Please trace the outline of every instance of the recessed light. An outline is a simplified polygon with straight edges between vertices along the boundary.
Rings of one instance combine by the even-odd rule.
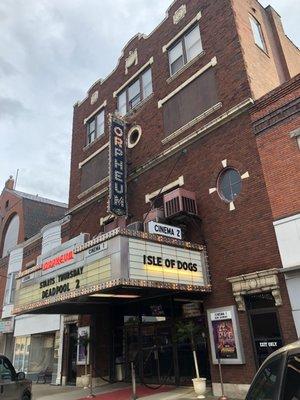
[[[89,296],[89,297],[106,298],[126,298],[130,299],[133,298],[137,298],[141,296],[136,295],[127,294],[121,295],[123,294],[117,295],[119,294],[105,294],[100,293],[98,294],[94,294]]]

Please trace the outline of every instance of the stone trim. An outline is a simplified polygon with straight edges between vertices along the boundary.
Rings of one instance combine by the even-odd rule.
[[[290,137],[293,138],[299,138],[300,136],[300,128],[298,128],[294,130],[290,133]]]
[[[201,11],[199,11],[195,17],[180,31],[165,45],[162,48],[162,52],[165,53],[171,45],[177,41],[193,24],[200,20],[202,15]]]
[[[136,78],[148,67],[152,65],[154,61],[154,59],[152,56],[139,70],[120,87],[115,91],[113,93],[113,97],[116,98],[119,93],[124,89]]]
[[[210,62],[200,69],[193,75],[180,85],[173,91],[163,98],[158,101],[158,108],[161,108],[163,105],[165,103],[178,93],[184,88],[192,82],[198,77],[208,70],[208,69],[217,65],[217,58],[213,57]]]
[[[168,184],[162,188],[158,189],[155,191],[149,194],[146,194],[145,197],[145,202],[148,203],[160,193],[162,194],[163,193],[175,187],[180,186],[180,187],[184,185],[184,176],[179,176],[178,179]]]
[[[78,195],[77,198],[80,199],[86,196],[91,192],[95,190],[99,187],[108,182],[109,178],[108,175],[107,177],[103,179],[99,182],[97,182],[97,183]]]
[[[192,127],[202,120],[222,107],[222,103],[218,102],[213,106],[208,109],[204,112],[196,117],[194,119],[178,129],[169,135],[161,141],[164,145],[165,144],[172,140],[188,129]]]
[[[83,120],[84,126],[90,119],[96,115],[99,111],[107,106],[107,100],[105,100],[100,106],[87,117]]]
[[[258,271],[251,273],[228,278],[227,279],[232,285],[232,289],[239,311],[246,311],[246,308],[244,299],[244,295],[267,292],[271,292],[275,300],[276,307],[282,305],[282,300],[280,291],[280,287],[278,277],[279,270],[275,268],[273,269]]]
[[[88,157],[78,164],[78,168],[81,169],[83,165],[84,165],[93,158],[109,146],[109,142],[106,143],[93,153]]]

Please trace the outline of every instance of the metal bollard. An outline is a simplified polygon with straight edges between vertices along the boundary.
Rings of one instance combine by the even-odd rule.
[[[137,400],[136,387],[136,378],[134,364],[135,363],[131,362],[131,367],[132,383],[132,400]]]
[[[221,386],[221,390],[222,394],[219,398],[218,400],[228,400],[228,398],[229,397],[225,396],[224,391],[224,386],[223,382],[222,369],[220,359],[220,357],[218,357],[218,363],[220,379]]]

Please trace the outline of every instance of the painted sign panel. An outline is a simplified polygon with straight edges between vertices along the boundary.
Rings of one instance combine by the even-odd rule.
[[[170,246],[153,242],[148,242],[136,239],[129,239],[129,272],[130,278],[152,281],[156,281],[168,283],[187,284],[199,286],[207,284],[204,269],[205,261],[202,253],[197,251]]]
[[[154,234],[156,234],[181,240],[182,238],[182,232],[180,228],[164,224],[158,223],[154,221],[150,221],[148,224],[148,232]]]
[[[126,180],[127,176],[126,169],[126,148],[125,125],[121,119],[112,116],[111,119],[110,133],[109,162],[110,160],[109,169],[109,178],[110,182],[109,191],[108,212],[109,212],[117,216],[122,216],[127,215],[127,184]]]
[[[0,333],[12,333],[14,330],[14,318],[10,318],[5,320],[0,320]]]
[[[213,363],[217,364],[219,359],[222,364],[244,364],[244,358],[241,340],[241,336],[238,322],[236,308],[231,306],[207,311],[208,315],[209,328]]]

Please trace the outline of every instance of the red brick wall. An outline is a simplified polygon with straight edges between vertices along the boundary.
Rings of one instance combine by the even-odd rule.
[[[252,92],[255,99],[259,98],[282,83],[289,79],[289,73],[293,76],[300,71],[300,51],[286,38],[279,15],[270,7],[266,9],[256,0],[231,0],[235,14],[239,35]],[[260,23],[267,48],[267,54],[256,45],[254,39],[249,19],[250,13]]]
[[[229,1],[188,1],[188,15],[175,27],[172,21],[172,14],[184,1],[177,1],[171,9],[169,18],[147,39],[135,38],[127,45],[117,68],[108,79],[92,88],[87,99],[75,106],[74,113],[70,190],[70,207],[74,207],[93,193],[79,199],[80,189],[80,171],[77,165],[108,141],[108,128],[101,139],[85,150],[86,131],[83,121],[106,99],[108,103],[105,112],[113,112],[117,106],[112,94],[154,54],[153,75],[154,96],[129,119],[129,126],[134,122],[142,126],[143,134],[137,146],[128,151],[128,171],[130,178],[128,184],[129,222],[141,220],[144,213],[148,211],[150,205],[145,203],[145,195],[184,175],[184,188],[196,192],[201,225],[195,225],[187,238],[201,242],[203,234],[207,246],[213,290],[204,303],[207,308],[233,305],[232,288],[225,278],[259,270],[282,267],[272,223],[273,218],[250,115],[246,112],[209,133],[187,147],[187,153],[178,160],[178,153],[134,178],[132,174],[142,165],[169,147],[162,144],[163,133],[162,110],[157,108],[157,102],[216,56],[218,61],[215,70],[219,99],[223,105],[221,109],[188,130],[171,142],[173,144],[247,98],[251,95],[242,52],[234,22],[234,15]],[[196,15],[200,8],[202,12],[200,26],[205,54],[194,64],[170,83],[165,83],[168,76],[168,66],[167,55],[162,53],[161,48],[184,26]],[[229,212],[229,205],[220,199],[217,192],[209,195],[209,189],[215,187],[218,175],[222,168],[221,161],[227,159],[228,165],[238,169],[242,174],[248,170],[250,178],[243,180],[242,192],[235,201],[236,211]],[[279,84],[275,63],[264,54],[254,55],[259,49],[255,48],[248,51],[245,59],[254,57],[251,80],[252,89],[256,97]],[[100,232],[99,219],[107,214],[107,194],[80,210],[73,213],[71,223],[71,237],[83,232],[88,232],[93,236]],[[242,366],[225,366],[224,377],[226,382],[249,383],[255,370],[248,323],[246,313],[239,313],[247,364]],[[284,304],[278,309],[286,343],[297,339],[284,282],[281,285]],[[139,65],[131,68],[128,75],[124,76],[124,62],[129,50],[138,49]],[[250,0],[241,12],[240,30],[251,3]],[[90,96],[98,88],[100,97],[94,105],[90,105]],[[213,381],[219,380],[216,369],[212,367]],[[244,44],[249,47],[250,31]],[[260,70],[260,77],[254,72],[256,67]],[[107,188],[105,183],[98,190]],[[263,81],[269,82],[265,87]]]
[[[174,4],[169,12],[169,18],[147,38],[134,38],[125,46],[124,55],[120,60],[116,70],[101,84],[95,84],[89,92],[89,97],[74,108],[73,134],[71,164],[70,197],[70,208],[74,207],[78,203],[86,198],[78,199],[77,197],[80,193],[80,170],[77,165],[108,141],[108,127],[106,127],[105,135],[88,149],[83,151],[86,141],[86,128],[83,121],[107,99],[106,115],[116,110],[116,99],[112,97],[112,93],[116,90],[154,55],[154,62],[152,66],[153,84],[154,93],[150,100],[128,120],[129,125],[135,123],[142,125],[143,135],[138,146],[131,151],[129,156],[133,168],[141,165],[168,147],[160,142],[164,137],[163,126],[162,109],[158,107],[157,103],[210,61],[213,57],[217,57],[217,65],[213,68],[216,75],[218,98],[222,102],[223,107],[181,135],[180,139],[195,129],[202,126],[250,96],[250,92],[243,62],[242,54],[234,24],[234,18],[229,0],[223,2],[207,0],[201,2],[192,0],[187,3],[187,16],[176,25],[173,24],[173,14],[184,1],[180,0]],[[199,22],[203,47],[205,54],[196,61],[186,70],[168,84],[167,81],[169,77],[168,55],[162,52],[162,46],[168,43],[201,9],[202,17]],[[129,51],[138,48],[138,65],[130,68],[128,75],[125,75],[125,59],[128,55]],[[99,97],[95,105],[90,104],[91,95],[95,90],[99,90]],[[219,26],[219,30],[211,29],[215,26]]]
[[[0,223],[0,254],[2,257],[3,246],[4,242],[5,234],[9,225],[10,220],[12,219],[15,214],[18,214],[20,221],[18,243],[22,242],[25,238],[24,229],[23,206],[23,202],[21,198],[5,190],[4,190],[0,197],[0,214],[4,217]],[[7,201],[9,202],[7,209],[5,206]]]
[[[272,224],[272,216],[262,170],[249,116],[245,114],[216,130],[187,148],[187,153],[178,161],[178,154],[148,171],[130,183],[128,187],[129,199],[129,213],[133,215],[132,220],[142,220],[142,216],[150,206],[145,204],[145,194],[151,192],[164,185],[169,172],[176,162],[177,166],[168,181],[176,179],[179,175],[183,175],[186,189],[196,191],[197,203],[202,223],[201,227],[194,226],[192,236],[194,241],[199,241],[203,231],[208,251],[209,267],[213,287],[212,294],[205,299],[206,308],[226,306],[235,304],[232,294],[231,285],[226,281],[226,277],[233,276],[270,268],[281,268],[281,263]],[[229,206],[220,199],[217,193],[209,194],[209,188],[216,186],[216,179],[222,167],[221,162],[224,158],[228,160],[228,165],[238,168],[241,173],[248,171],[251,177],[243,181],[243,191],[235,201],[236,211],[229,212]],[[247,362],[245,366],[224,367],[224,380],[238,383],[247,383],[252,379],[255,369],[246,313],[239,313]],[[74,215],[73,223],[82,227],[77,232],[84,230],[96,234],[99,230],[95,216],[106,212],[106,198],[99,203],[95,203],[87,217],[87,209]],[[296,339],[296,335],[284,282],[282,282],[282,289],[284,304],[278,309],[286,343]],[[212,368],[213,378],[217,380],[217,370]]]
[[[297,113],[270,127],[257,135],[257,141],[258,149],[262,164],[264,176],[272,210],[273,218],[277,219],[300,212],[300,150],[297,143],[296,138],[291,138],[290,133],[294,130],[300,127],[300,115],[298,110]],[[261,99],[253,109],[252,117],[254,124],[263,119],[268,120],[270,113],[278,112],[300,97],[300,75],[287,84],[276,90],[269,95]],[[297,105],[299,110],[300,104]]]

